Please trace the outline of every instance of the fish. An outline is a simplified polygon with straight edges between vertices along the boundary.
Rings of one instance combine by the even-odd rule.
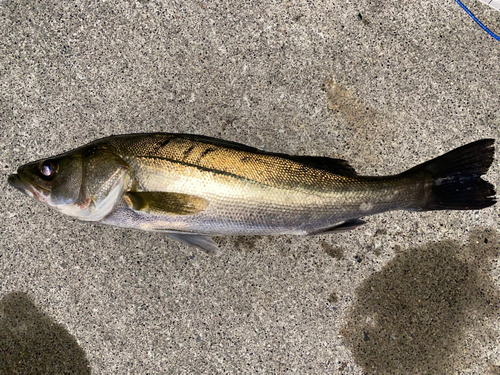
[[[361,218],[393,210],[421,211],[440,210],[478,210],[494,205],[496,201],[494,185],[480,177],[486,174],[494,159],[494,139],[482,139],[463,146],[395,175],[381,176],[360,176],[346,160],[319,156],[300,156],[269,152],[239,143],[199,135],[164,133],[142,133],[108,136],[67,152],[20,166],[15,174],[8,177],[10,185],[32,198],[66,215],[85,221],[92,221],[114,226],[162,233],[212,255],[220,254],[220,250],[210,235],[319,235],[352,230],[366,223]]]

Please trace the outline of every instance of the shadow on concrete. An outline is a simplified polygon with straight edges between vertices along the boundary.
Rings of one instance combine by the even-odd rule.
[[[39,310],[25,293],[15,292],[5,295],[0,301],[0,374],[91,374],[90,366],[85,354],[74,338],[67,330]]]
[[[474,231],[465,245],[461,245],[454,241],[441,241],[399,253],[380,271],[369,277],[357,290],[357,301],[348,315],[344,326],[341,332],[357,363],[368,373],[400,374],[405,373],[420,374],[449,373],[468,368],[486,359],[476,357],[483,352],[481,348],[498,346],[498,337],[489,318],[497,319],[500,312],[500,293],[490,276],[493,259],[500,255],[500,246],[494,230]],[[495,363],[482,362],[486,366],[494,369]]]

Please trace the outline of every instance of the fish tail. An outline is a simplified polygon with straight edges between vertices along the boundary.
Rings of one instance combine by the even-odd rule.
[[[494,186],[481,178],[488,170],[494,160],[494,139],[482,139],[460,147],[445,154],[415,167],[404,173],[423,173],[427,176],[431,175],[432,183],[430,190],[426,194],[426,199],[414,208],[421,211],[434,210],[476,210],[491,206],[496,203]]]

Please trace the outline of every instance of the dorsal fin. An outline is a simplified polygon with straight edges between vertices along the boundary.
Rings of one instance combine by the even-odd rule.
[[[195,136],[184,134],[182,136],[189,139],[206,142],[217,146],[233,148],[237,150],[259,154],[274,155],[286,159],[294,161],[331,172],[340,175],[348,177],[355,177],[357,174],[353,167],[345,160],[318,156],[311,156],[291,155],[280,153],[271,153],[249,146],[240,143],[203,136]]]
[[[193,141],[200,141],[211,144],[217,146],[230,148],[242,151],[258,153],[267,153],[257,148],[240,143],[221,139],[206,136],[186,134],[178,134],[183,138],[189,139]]]
[[[282,157],[305,164],[321,169],[323,169],[336,174],[348,177],[354,177],[358,175],[355,170],[346,160],[340,159],[335,159],[327,157],[311,156],[296,156],[282,155]]]

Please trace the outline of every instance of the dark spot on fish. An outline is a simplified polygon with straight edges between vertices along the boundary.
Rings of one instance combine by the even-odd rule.
[[[254,158],[249,156],[245,156],[241,158],[241,162],[249,162],[254,160]]]
[[[500,291],[491,276],[492,260],[500,257],[500,244],[494,230],[474,231],[465,246],[451,240],[427,244],[417,248],[397,252],[394,258],[380,271],[375,273],[356,289],[356,303],[346,317],[346,322],[341,330],[345,343],[350,349],[357,364],[367,373],[451,373],[460,372],[474,365],[482,366],[485,372],[490,364],[486,358],[478,364],[477,350],[473,353],[467,343],[469,335],[473,335],[477,344],[486,349],[497,345],[497,334],[493,327],[500,313]],[[483,240],[488,237],[488,244]]]
[[[207,148],[203,151],[198,159],[198,161],[202,161],[200,160],[202,159],[207,155],[212,152],[216,151],[216,149],[214,148],[209,148],[211,147]]]
[[[191,145],[188,149],[183,152],[183,160],[185,161],[188,157],[190,153],[194,150],[195,146],[193,145]]]
[[[169,139],[166,139],[160,143],[160,147],[162,147],[162,148],[168,145],[172,139],[171,138],[167,138]]]
[[[159,150],[165,147],[169,144],[172,139],[170,138],[168,138],[160,142],[157,142],[154,147],[154,153],[158,153]]]
[[[324,250],[327,254],[328,255],[334,258],[339,260],[343,259],[344,254],[343,249],[338,247],[334,247],[331,245],[325,242],[322,242],[321,245]]]
[[[335,291],[334,291],[332,292],[331,292],[327,300],[330,303],[337,303],[339,299]]]

